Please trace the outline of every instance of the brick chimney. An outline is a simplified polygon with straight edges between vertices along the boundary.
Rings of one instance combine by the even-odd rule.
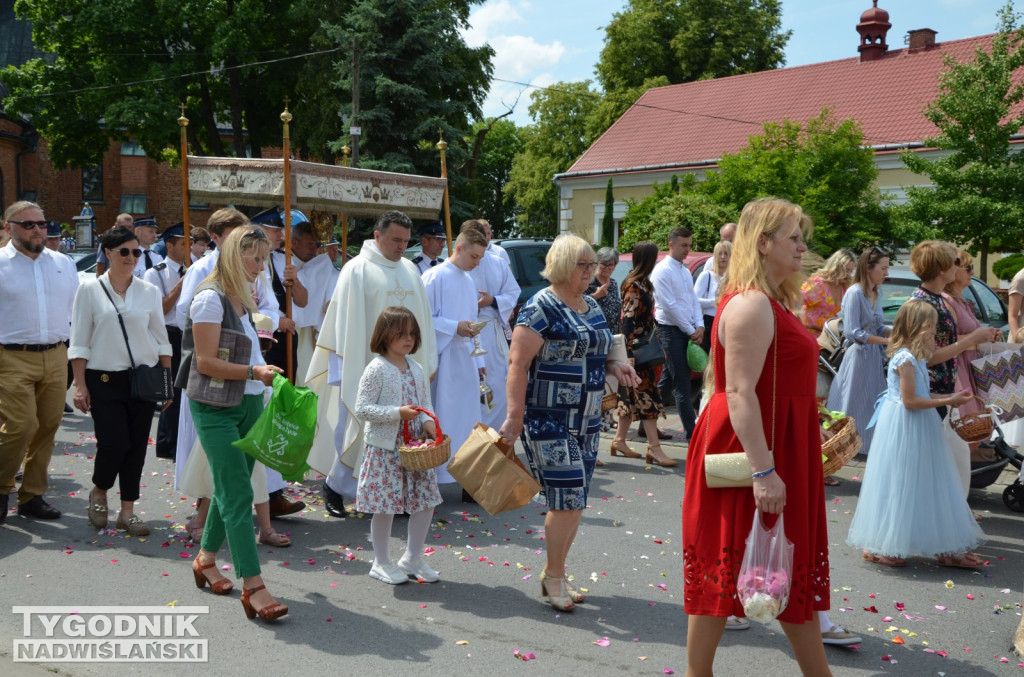
[[[873,0],[873,7],[862,14],[856,29],[860,36],[861,40],[858,50],[861,62],[873,61],[882,57],[887,52],[888,47],[885,41],[887,33],[892,26],[889,20],[889,14],[885,10],[878,8],[878,0]]]
[[[931,29],[924,28],[909,31],[907,37],[908,51],[912,53],[929,49],[936,45],[935,39],[937,32]]]

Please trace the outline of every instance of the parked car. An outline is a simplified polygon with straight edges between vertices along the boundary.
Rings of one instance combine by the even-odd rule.
[[[979,278],[972,276],[971,284],[962,294],[973,308],[976,316],[982,325],[998,328],[1005,333],[1009,330],[1007,307],[993,289]],[[890,268],[889,275],[881,287],[880,292],[882,308],[886,324],[891,326],[899,309],[911,296],[920,283],[920,279],[908,269],[900,268]]]

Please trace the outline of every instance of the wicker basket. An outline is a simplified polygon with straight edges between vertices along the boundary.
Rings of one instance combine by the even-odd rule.
[[[602,412],[607,412],[615,409],[618,404],[618,394],[613,392],[607,392],[602,396],[601,409]]]
[[[406,446],[413,441],[409,428],[409,420],[403,421],[403,438],[406,445],[399,445],[398,449],[402,466],[407,470],[416,471],[426,470],[440,466],[449,459],[451,446],[450,438],[442,433],[440,423],[434,414],[420,407],[414,407],[417,411],[427,414],[435,423],[438,441],[434,444],[415,447]]]
[[[980,442],[990,438],[994,429],[992,417],[993,413],[986,408],[981,412],[959,416],[959,409],[954,409],[950,416],[950,423],[953,429],[963,441],[970,443]],[[978,401],[984,402],[975,396]]]
[[[822,452],[827,458],[823,465],[824,476],[832,475],[840,469],[860,450],[862,443],[858,433],[854,419],[848,416],[838,420],[831,425],[829,430],[834,432],[833,436],[822,444]]]

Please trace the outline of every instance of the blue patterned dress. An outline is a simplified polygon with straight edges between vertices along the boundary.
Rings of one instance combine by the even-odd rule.
[[[595,465],[600,432],[601,404],[605,385],[605,364],[613,338],[600,306],[591,297],[584,297],[589,309],[581,315],[568,307],[549,289],[542,289],[521,308],[516,324],[532,329],[545,340],[529,369],[524,421],[523,440],[531,470],[542,486],[551,510],[581,510],[585,508],[590,481]]]

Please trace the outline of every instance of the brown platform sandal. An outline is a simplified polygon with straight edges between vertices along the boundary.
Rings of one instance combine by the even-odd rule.
[[[233,590],[233,584],[226,577],[222,577],[220,580],[212,581],[203,572],[207,569],[216,568],[216,561],[214,560],[204,566],[200,564],[198,555],[193,561],[191,567],[193,572],[196,586],[203,589],[208,582],[213,593],[219,595],[225,595],[229,593]]]
[[[287,614],[288,612],[288,606],[276,601],[258,610],[253,607],[250,600],[252,594],[265,589],[265,585],[260,585],[255,588],[249,589],[243,587],[241,598],[241,602],[245,613],[248,618],[252,619],[258,616],[262,620],[266,621],[275,620]]]

